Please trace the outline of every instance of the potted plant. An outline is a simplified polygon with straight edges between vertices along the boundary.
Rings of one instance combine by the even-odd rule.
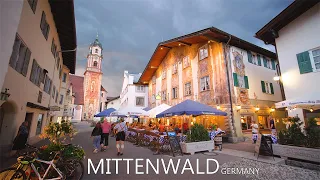
[[[191,128],[187,136],[187,142],[182,142],[180,143],[183,153],[188,153],[193,154],[196,152],[207,151],[211,152],[214,148],[214,141],[210,140],[210,138],[207,131],[204,126],[196,123]]]
[[[273,153],[282,157],[287,158],[291,158],[305,160],[312,162],[320,163],[320,130],[316,123],[314,118],[309,119],[306,128],[301,128],[302,124],[301,120],[297,117],[290,117],[288,119],[291,125],[288,129],[280,131],[278,135],[278,144],[273,144]]]

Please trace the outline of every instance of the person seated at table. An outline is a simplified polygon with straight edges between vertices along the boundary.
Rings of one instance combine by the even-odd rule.
[[[159,130],[161,133],[165,132],[165,125],[161,123],[161,119],[159,122]]]
[[[175,126],[174,130],[176,133],[176,134],[180,133],[180,130],[178,126]]]

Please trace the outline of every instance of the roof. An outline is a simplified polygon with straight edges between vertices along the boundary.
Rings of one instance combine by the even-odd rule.
[[[103,91],[107,92],[103,86],[101,84],[101,91]]]
[[[99,42],[98,37],[98,35],[92,44],[91,42],[91,46],[98,46],[102,49],[103,49],[102,46],[103,45]]]
[[[214,41],[227,43],[228,41],[230,45],[238,47],[245,50],[250,50],[271,58],[276,59],[276,54],[270,51],[248,42],[237,37],[227,33],[214,27],[210,27],[193,33],[182,36],[169,40],[159,43],[154,52],[146,67],[143,72],[139,80],[139,83],[144,84],[148,83],[151,79],[153,75],[156,71],[158,67],[166,56],[170,49],[176,47],[180,46],[182,44],[186,45],[190,45],[200,43],[207,42],[211,40]]]
[[[120,98],[120,96],[116,96],[118,97],[107,97],[107,103]]]
[[[292,3],[285,9],[275,17],[268,23],[257,32],[255,37],[256,37],[261,40],[262,40],[267,44],[271,44],[275,45],[275,40],[278,36],[278,31],[280,30],[298,17],[318,3],[319,3],[319,0],[297,0]]]
[[[138,74],[130,74],[133,75],[134,79],[133,77],[133,83],[138,83],[139,80],[142,74],[140,73]]]
[[[67,66],[70,70],[70,73],[73,74],[75,73],[76,63],[76,53],[75,49],[77,48],[76,29],[75,23],[74,2],[73,0],[67,0],[61,1],[53,0],[49,0],[49,2],[57,30],[59,38],[61,49],[61,51],[69,51],[67,52],[63,52],[62,54],[63,60],[63,64]]]
[[[75,94],[75,100],[74,104],[79,105],[84,105],[84,77],[80,76],[72,75],[70,75],[70,81],[73,87],[73,91]]]

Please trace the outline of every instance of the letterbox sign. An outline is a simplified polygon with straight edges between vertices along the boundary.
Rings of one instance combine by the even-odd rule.
[[[60,111],[60,107],[58,106],[50,106],[50,111]]]

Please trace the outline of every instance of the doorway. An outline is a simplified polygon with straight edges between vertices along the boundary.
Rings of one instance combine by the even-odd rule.
[[[269,125],[268,116],[258,116],[259,129],[269,129]]]
[[[29,113],[27,112],[25,117],[25,121],[29,122],[28,123],[28,131],[30,135],[30,129],[32,121],[33,115],[33,113]]]
[[[251,129],[251,124],[253,120],[253,116],[249,115],[242,115],[241,118],[241,124],[242,130],[251,130],[252,128]]]

